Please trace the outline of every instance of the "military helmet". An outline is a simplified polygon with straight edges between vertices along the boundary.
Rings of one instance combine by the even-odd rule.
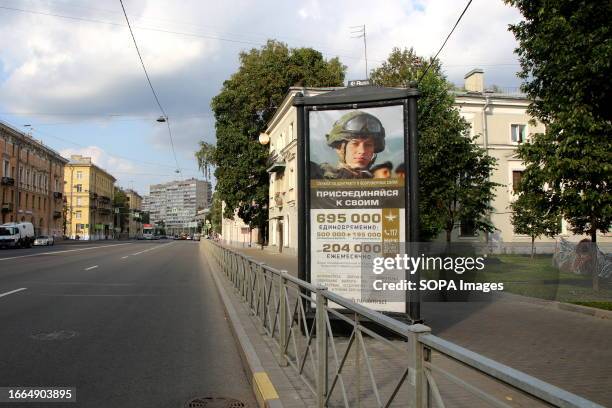
[[[334,123],[330,132],[326,135],[327,145],[334,147],[337,143],[363,137],[372,136],[375,143],[375,154],[383,151],[385,147],[385,131],[380,120],[371,114],[356,110],[344,115]]]

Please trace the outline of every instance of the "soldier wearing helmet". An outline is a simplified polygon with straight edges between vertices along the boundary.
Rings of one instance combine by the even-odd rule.
[[[334,123],[330,132],[326,136],[327,145],[334,149],[338,157],[338,162],[335,166],[328,163],[318,165],[311,163],[311,178],[316,179],[372,178],[370,168],[376,159],[376,154],[382,152],[385,147],[385,131],[379,119],[366,112],[355,110],[344,115]]]

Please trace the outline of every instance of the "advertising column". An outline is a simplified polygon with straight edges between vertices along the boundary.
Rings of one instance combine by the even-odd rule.
[[[405,309],[405,302],[389,302],[380,299],[362,298],[362,265],[375,255],[395,256],[400,250],[400,241],[404,241],[406,209],[405,188],[404,125],[403,105],[369,108],[310,111],[308,120],[310,153],[309,161],[310,213],[310,270],[312,283],[325,285],[330,290],[342,296],[376,310],[403,313]]]

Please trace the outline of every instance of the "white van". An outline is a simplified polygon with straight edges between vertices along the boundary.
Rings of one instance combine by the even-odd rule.
[[[27,248],[31,247],[35,239],[33,224],[28,222],[22,222],[18,223],[8,223],[0,225],[0,247],[20,247]]]

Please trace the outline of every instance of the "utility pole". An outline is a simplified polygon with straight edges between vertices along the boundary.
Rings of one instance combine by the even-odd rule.
[[[366,79],[369,79],[368,61],[367,56],[367,43],[366,28],[365,23],[364,25],[358,26],[354,26],[350,27],[352,31],[351,32],[352,35],[351,38],[363,38],[364,46],[365,67]]]

